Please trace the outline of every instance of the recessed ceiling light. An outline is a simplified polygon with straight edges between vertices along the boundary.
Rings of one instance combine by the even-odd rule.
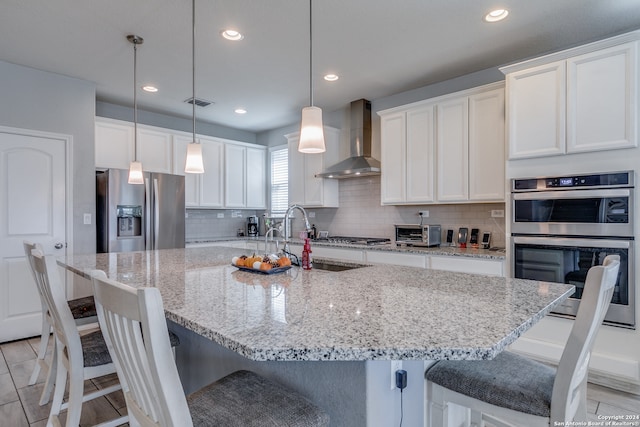
[[[225,39],[233,41],[238,41],[243,39],[244,35],[241,33],[235,30],[225,30],[221,32],[221,34]]]
[[[154,86],[150,85],[144,85],[142,88],[144,91],[152,93],[158,92],[158,88]]]
[[[324,79],[331,82],[336,81],[339,79],[339,76],[335,74],[328,74],[324,76]]]
[[[243,108],[237,108],[233,111],[235,111],[235,113],[240,114],[246,114],[247,112],[247,110]]]
[[[504,19],[508,16],[509,12],[508,10],[504,9],[495,9],[485,15],[484,20],[487,22],[496,22],[500,21]]]

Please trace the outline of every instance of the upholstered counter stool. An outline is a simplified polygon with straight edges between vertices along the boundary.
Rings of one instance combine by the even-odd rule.
[[[185,397],[174,360],[171,356],[162,299],[158,289],[150,287],[136,289],[108,279],[102,271],[96,271],[93,280],[95,297],[99,321],[118,373],[124,392],[128,412],[132,425],[169,427],[174,426],[276,427],[316,427],[329,425],[329,416],[305,398],[286,388],[249,371],[237,371]]]
[[[602,266],[591,267],[588,272],[578,312],[557,369],[552,368],[524,357],[506,351],[488,361],[438,361],[426,371],[427,427],[449,426],[450,404],[467,408],[460,419],[456,418],[456,425],[484,425],[484,420],[498,426],[543,426],[564,425],[568,422],[587,421],[586,404],[586,391],[588,367],[591,351],[597,332],[611,301],[619,270],[620,260],[618,255],[610,255],[605,258]]]

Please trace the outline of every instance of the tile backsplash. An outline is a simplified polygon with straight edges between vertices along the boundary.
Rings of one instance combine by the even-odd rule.
[[[455,237],[459,227],[477,228],[482,232],[491,232],[491,247],[505,247],[505,218],[491,218],[491,210],[505,210],[505,203],[453,204],[396,206],[380,206],[380,177],[364,177],[340,180],[339,186],[340,208],[307,208],[311,223],[319,230],[328,230],[330,235],[345,235],[350,236],[395,238],[395,224],[420,224],[419,211],[429,210],[429,217],[422,220],[426,224],[441,224],[443,232],[443,242],[448,228],[454,230]],[[239,227],[246,231],[246,216],[251,215],[262,215],[263,211],[243,210],[238,211],[220,210],[189,209],[186,224],[186,242],[203,241],[214,238],[235,236]],[[295,211],[292,227],[294,233],[302,229],[303,222],[298,218],[300,213]],[[234,212],[242,217],[231,218]],[[224,213],[224,218],[217,218],[219,213]]]

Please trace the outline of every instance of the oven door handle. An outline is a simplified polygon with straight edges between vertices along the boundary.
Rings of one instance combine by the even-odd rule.
[[[512,193],[513,200],[538,200],[561,199],[573,199],[596,198],[629,197],[631,196],[631,189],[625,188],[620,189],[594,190],[576,190],[554,191],[538,191],[534,192]]]
[[[513,236],[512,238],[514,244],[525,244],[551,246],[572,247],[595,247],[611,249],[630,249],[633,241],[634,240],[628,239],[615,240],[611,239],[599,239],[577,238],[551,237],[527,236]]]

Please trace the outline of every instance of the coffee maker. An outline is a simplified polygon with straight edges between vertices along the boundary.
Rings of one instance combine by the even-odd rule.
[[[251,237],[255,237],[259,236],[259,227],[258,220],[257,216],[253,215],[255,216],[248,216],[247,219],[247,236]]]

